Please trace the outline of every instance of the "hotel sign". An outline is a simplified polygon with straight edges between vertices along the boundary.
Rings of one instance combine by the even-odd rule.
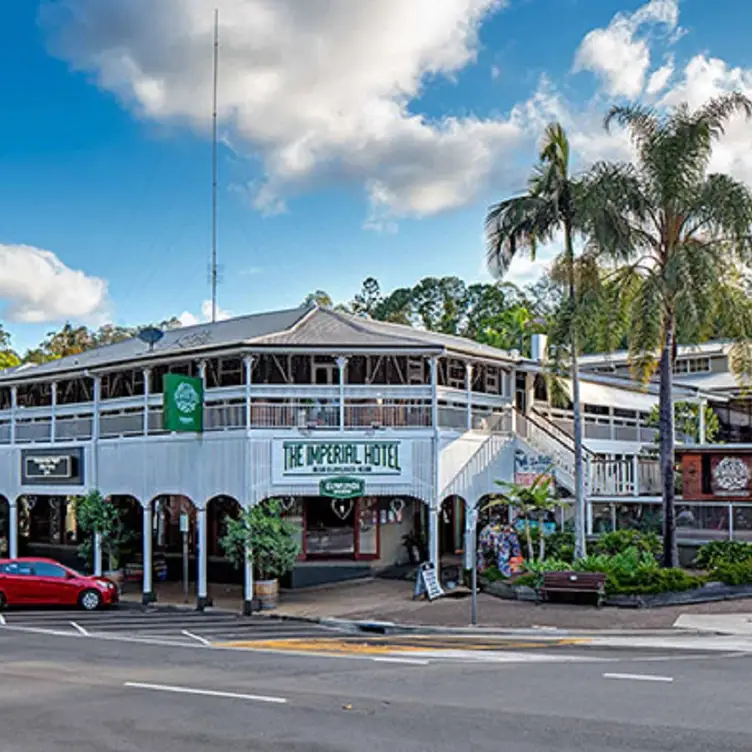
[[[326,440],[278,440],[273,442],[272,472],[274,483],[316,483],[329,477],[340,477],[370,479],[380,483],[390,482],[403,483],[410,482],[412,474],[412,443],[396,440],[356,440],[348,441]]]
[[[62,450],[54,450],[42,449],[36,450],[28,449],[22,450],[21,459],[21,481],[22,485],[54,486],[59,485],[84,485],[83,464],[83,450],[79,447]]]

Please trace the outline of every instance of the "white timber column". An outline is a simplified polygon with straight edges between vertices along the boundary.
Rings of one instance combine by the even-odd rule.
[[[152,521],[152,502],[150,501],[143,504],[142,516],[143,558],[142,604],[147,605],[157,600],[153,588],[152,576],[153,572],[152,541],[153,530]]]
[[[9,500],[9,558],[18,558],[18,505],[19,501],[17,499]]]
[[[706,400],[700,399],[698,402],[698,440],[700,445],[706,444],[706,435],[705,410]]]
[[[244,553],[244,580],[243,613],[247,616],[251,615],[253,608],[253,574],[252,551],[250,545],[246,545]]]
[[[150,368],[146,367],[143,370],[144,389],[143,394],[143,426],[142,431],[145,437],[149,434],[149,408],[150,386],[150,375],[151,373]]]
[[[99,376],[93,376],[93,400],[91,474],[89,488],[96,490],[98,487],[98,443],[100,432],[100,413],[101,391],[101,380]],[[94,573],[97,577],[102,575],[102,536],[100,532],[95,532],[93,553],[94,563]]]
[[[338,368],[339,384],[339,428],[340,432],[344,432],[345,428],[345,385],[346,369],[348,360],[347,357],[341,356],[336,358],[336,363]]]
[[[473,365],[470,363],[466,363],[466,428],[469,432],[473,427],[472,414],[472,391]]]
[[[244,366],[245,405],[245,427],[248,432],[251,429],[252,419],[251,398],[252,378],[252,371],[254,360],[253,356],[247,355],[243,358]]]
[[[57,395],[57,382],[51,382],[51,410],[50,433],[50,440],[53,444],[56,439],[56,417]]]
[[[207,547],[207,511],[205,507],[201,507],[196,509],[196,516],[198,536],[198,566],[197,589],[197,609],[202,611],[209,605],[207,575],[208,554]]]
[[[16,420],[18,388],[15,384],[11,388],[11,407],[10,438],[10,442],[13,446],[16,442]]]
[[[430,562],[434,564],[438,577],[440,568],[439,553],[439,535],[438,516],[440,509],[439,489],[440,481],[440,448],[438,398],[438,358],[434,357],[430,361],[430,372],[432,399],[433,455],[433,490],[431,503],[428,508],[428,550]]]

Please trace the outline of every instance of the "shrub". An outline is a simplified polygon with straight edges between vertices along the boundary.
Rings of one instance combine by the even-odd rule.
[[[705,582],[703,578],[694,576],[679,568],[669,569],[654,568],[656,569],[644,569],[637,572],[630,578],[622,580],[617,577],[609,576],[606,585],[607,592],[612,595],[645,595],[684,591],[699,587]]]
[[[603,534],[593,546],[593,553],[613,556],[624,552],[630,548],[635,548],[641,553],[645,552],[651,554],[656,560],[661,557],[663,550],[662,541],[656,533],[637,530],[618,530],[609,533]]]
[[[703,569],[712,570],[721,565],[730,564],[738,564],[752,561],[752,545],[741,541],[723,540],[721,541],[712,541],[700,547],[695,559],[695,565]]]
[[[523,586],[537,589],[541,583],[541,575],[537,574],[529,573],[517,577],[514,581],[514,586]]]
[[[752,584],[752,559],[740,562],[723,562],[718,564],[711,572],[711,578],[731,586]]]
[[[573,532],[558,531],[550,534],[546,538],[546,548],[547,558],[572,563],[574,560],[575,540]]]
[[[494,582],[507,579],[500,571],[497,566],[489,566],[482,574],[483,578],[490,582]]]

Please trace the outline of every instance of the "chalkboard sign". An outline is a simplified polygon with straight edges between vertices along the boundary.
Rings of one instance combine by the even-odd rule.
[[[426,562],[419,566],[416,579],[415,591],[413,597],[416,598],[425,594],[430,602],[444,595],[444,591],[440,585],[434,564],[430,562]]]

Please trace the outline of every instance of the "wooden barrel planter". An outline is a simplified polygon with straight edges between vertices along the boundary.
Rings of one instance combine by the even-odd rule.
[[[279,583],[277,579],[271,580],[257,580],[254,584],[254,593],[261,610],[271,610],[277,607],[278,603],[279,589]]]

